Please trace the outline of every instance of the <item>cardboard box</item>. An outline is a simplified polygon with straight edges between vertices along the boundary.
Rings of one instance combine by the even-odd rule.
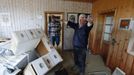
[[[24,75],[37,75],[34,70],[30,62],[24,70]]]
[[[56,65],[61,62],[63,61],[63,60],[59,54],[56,50],[51,50],[53,51],[49,52],[49,54],[55,65]]]
[[[34,29],[30,29],[32,30],[27,30],[25,31],[29,39],[32,40],[40,37],[35,33]]]
[[[42,40],[41,40],[36,49],[36,50],[40,56],[42,56],[48,53],[48,51]]]
[[[48,68],[43,59],[41,58],[36,59],[35,61],[31,62],[33,67],[37,74],[38,75],[43,75],[47,73],[49,69]]]
[[[17,43],[20,43],[28,41],[29,39],[26,33],[24,32],[26,31],[16,31],[12,33],[12,40]]]
[[[56,64],[54,64],[54,63],[50,56],[48,55],[50,54],[45,54],[47,55],[42,56],[42,58],[46,64],[49,69],[53,68]]]
[[[12,36],[13,36],[12,40],[11,49],[15,55],[18,54],[20,54],[28,51],[33,50],[36,48],[40,41],[40,37],[37,36],[33,30],[26,30],[24,31],[17,31],[13,32]],[[37,37],[39,38],[34,38]]]
[[[38,28],[39,29],[35,29],[33,30],[38,37],[43,37],[44,33],[44,31],[43,30]]]
[[[51,50],[53,47],[49,42],[49,40],[43,36],[43,37],[37,47],[36,50],[39,54],[41,56],[46,54],[51,51]]]
[[[30,63],[28,65],[24,71],[24,75],[45,75],[49,70],[47,66],[42,58],[39,58]]]
[[[19,54],[30,51],[30,50],[34,50],[37,46],[40,40],[41,39],[33,39],[35,40],[30,40],[26,42],[20,43],[14,43],[16,42],[12,43],[11,49],[15,55],[18,54]]]
[[[47,38],[43,37],[42,40],[44,44],[49,52],[53,49],[55,48],[52,46],[50,42]]]

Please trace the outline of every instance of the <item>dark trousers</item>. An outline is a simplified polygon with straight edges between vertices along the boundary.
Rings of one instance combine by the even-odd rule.
[[[86,49],[74,48],[74,53],[73,51],[74,55],[74,59],[75,65],[77,65],[81,73],[84,73],[85,72],[85,68],[86,56]]]
[[[50,36],[50,41],[53,46],[55,45],[55,41],[57,45],[58,46],[60,42],[60,36],[58,35],[56,36]]]

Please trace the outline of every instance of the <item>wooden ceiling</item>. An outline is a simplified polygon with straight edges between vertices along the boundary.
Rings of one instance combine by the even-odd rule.
[[[82,2],[88,2],[92,3],[96,1],[97,0],[64,0],[67,1],[71,1]]]

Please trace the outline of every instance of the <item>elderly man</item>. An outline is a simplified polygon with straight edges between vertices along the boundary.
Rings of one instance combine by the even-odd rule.
[[[87,19],[86,20],[86,16],[83,14],[82,13],[79,17],[79,23],[74,23],[70,21],[68,21],[68,24],[66,25],[68,25],[75,30],[73,38],[73,42],[74,52],[73,51],[74,55],[74,60],[75,64],[78,68],[80,72],[80,75],[84,75],[85,69],[86,54],[87,47],[88,41],[88,39],[89,33],[93,26],[93,20],[89,15]]]

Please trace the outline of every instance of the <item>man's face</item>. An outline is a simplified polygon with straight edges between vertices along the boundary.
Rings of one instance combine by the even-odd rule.
[[[51,22],[55,22],[55,18],[50,19],[53,21]]]
[[[85,25],[86,22],[86,18],[84,16],[80,16],[82,17],[79,17],[79,24],[81,25]]]

